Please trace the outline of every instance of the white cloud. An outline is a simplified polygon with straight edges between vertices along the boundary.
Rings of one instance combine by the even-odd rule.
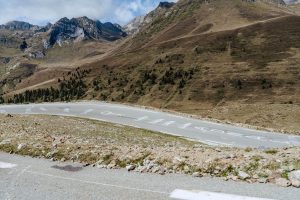
[[[2,24],[12,20],[16,20],[27,21],[34,24],[44,24],[47,22],[54,22],[63,17],[73,18],[74,17],[87,16],[93,19],[98,19],[102,21],[109,21],[124,24],[131,20],[134,16],[145,14],[155,8],[160,0],[0,0],[0,6],[1,10],[0,19],[0,24]]]

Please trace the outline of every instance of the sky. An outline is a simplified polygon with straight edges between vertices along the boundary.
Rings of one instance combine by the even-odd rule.
[[[103,22],[110,22],[117,23],[124,25],[137,16],[143,15],[151,11],[159,4],[160,0],[0,0],[0,24],[3,24],[9,21],[15,20],[24,21],[37,25],[44,25],[49,22],[54,23],[62,17],[66,17],[70,18],[77,17],[86,16],[92,19],[97,19]],[[178,0],[166,0],[174,2]]]

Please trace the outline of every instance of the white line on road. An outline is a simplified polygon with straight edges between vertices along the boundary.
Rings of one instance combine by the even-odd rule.
[[[226,132],[227,135],[236,136],[237,137],[241,137],[243,135],[235,132]]]
[[[165,120],[163,119],[159,119],[149,122],[151,124],[156,124],[161,122]]]
[[[31,112],[32,108],[30,107],[31,108],[26,108],[25,113],[27,114]]]
[[[33,171],[28,171],[27,169],[26,173],[29,173],[35,175],[44,176],[53,178],[66,180],[78,182],[90,184],[99,185],[103,186],[119,188],[128,190],[132,190],[145,192],[156,193],[165,195],[169,195],[169,193],[165,192],[152,190],[146,189],[136,188],[124,186],[111,184],[104,183],[92,181],[83,180],[74,178],[60,176],[56,176],[56,175],[42,173]]]
[[[15,167],[18,165],[15,164],[3,162],[0,161],[0,169],[10,169]]]
[[[163,124],[164,126],[168,126],[175,123],[175,121],[168,121]]]
[[[178,128],[185,129],[192,125],[192,123],[187,123],[183,125]]]
[[[64,112],[69,113],[70,112],[70,108],[66,108],[65,107]]]
[[[259,140],[265,139],[263,137],[257,136],[245,136],[246,138]]]
[[[47,111],[47,109],[43,107],[38,108],[42,111]]]
[[[87,114],[93,111],[93,109],[89,109],[85,110],[82,114]]]
[[[225,131],[217,129],[211,129],[210,131],[221,133],[225,133]]]
[[[138,118],[134,121],[142,121],[148,119],[148,116],[144,116],[142,117]]]
[[[229,194],[201,191],[195,192],[197,191],[192,191],[182,190],[176,189],[171,193],[170,198],[172,198],[184,200],[272,200],[270,199],[259,198],[251,197],[241,196]]]
[[[203,127],[197,127],[197,126],[194,128],[203,132],[207,132],[211,130],[210,129]]]

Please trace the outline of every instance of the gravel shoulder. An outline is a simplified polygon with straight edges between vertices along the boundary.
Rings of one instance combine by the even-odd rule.
[[[168,173],[189,174],[196,177],[208,176],[217,177],[221,177],[225,180],[246,181],[250,183],[257,182],[264,184],[271,183],[287,187],[289,186],[300,187],[299,181],[292,174],[300,170],[300,147],[278,149],[260,150],[248,148],[247,149],[229,148],[214,148],[193,141],[189,141],[182,138],[116,124],[78,118],[55,116],[23,115],[0,115],[0,151],[17,154],[62,161],[69,161],[80,162],[87,166],[89,165],[100,168],[105,168],[114,169],[125,168],[129,171],[134,171],[144,173],[157,173],[162,175]]]

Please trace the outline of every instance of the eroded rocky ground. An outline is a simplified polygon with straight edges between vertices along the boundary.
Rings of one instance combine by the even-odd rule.
[[[130,127],[103,122],[76,118],[53,116],[38,116],[0,115],[0,150],[5,152],[63,161],[69,160],[101,168],[117,169],[118,168],[125,168],[129,171],[134,171],[144,173],[157,173],[161,174],[170,173],[183,173],[192,175],[196,177],[206,176],[223,177],[224,180],[246,181],[250,183],[256,182],[265,183],[273,183],[287,187],[289,186],[300,187],[300,148],[298,147],[279,149],[258,150],[249,148],[245,149],[229,148],[215,148],[191,141],[176,137]]]

